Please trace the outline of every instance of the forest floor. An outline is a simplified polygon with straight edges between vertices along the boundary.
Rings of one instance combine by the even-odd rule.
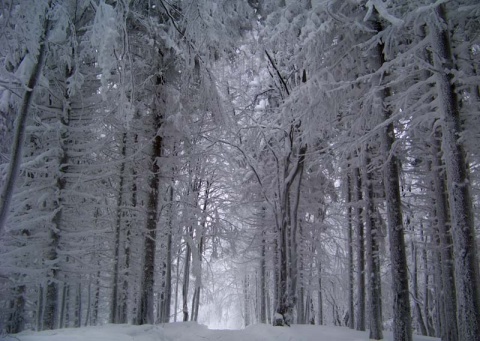
[[[0,341],[121,341],[368,341],[368,333],[355,331],[344,327],[324,326],[296,325],[289,327],[273,327],[269,325],[254,325],[242,330],[221,330],[209,329],[205,326],[190,322],[185,323],[172,323],[164,325],[146,325],[142,326],[122,325],[109,325],[93,327],[74,328],[40,332],[23,332],[19,334],[4,337],[0,337]],[[439,341],[439,339],[421,336],[415,336],[413,341]],[[385,332],[385,341],[392,340],[391,333]]]

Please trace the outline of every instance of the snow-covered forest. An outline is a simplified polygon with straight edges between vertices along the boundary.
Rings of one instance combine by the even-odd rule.
[[[369,339],[380,340],[390,332],[394,341],[412,341],[414,334],[437,337],[444,341],[478,341],[480,330],[479,211],[480,173],[480,2],[474,0],[0,0],[0,327],[3,333],[125,323],[137,325],[195,321],[213,326],[244,327],[258,322],[280,326],[299,324],[342,326],[369,332]]]

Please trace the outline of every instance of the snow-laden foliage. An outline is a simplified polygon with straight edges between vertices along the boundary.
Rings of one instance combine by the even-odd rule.
[[[478,205],[479,7],[475,1],[289,0],[34,1],[8,0],[0,4],[0,137],[1,183],[11,184],[9,216],[0,242],[2,319],[5,332],[114,323],[150,324],[193,320],[214,323],[216,318],[237,327],[258,322],[285,325],[312,323],[342,325],[369,331],[370,339],[381,339],[384,330],[392,330],[395,340],[412,340],[412,332],[454,341],[474,340],[480,328],[476,209]],[[25,143],[18,143],[13,121],[23,116]],[[11,156],[22,145],[21,159]],[[9,170],[17,163],[19,177]]]

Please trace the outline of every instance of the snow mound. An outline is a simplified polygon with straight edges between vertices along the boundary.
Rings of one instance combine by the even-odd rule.
[[[25,332],[0,339],[7,341],[135,341],[316,341],[320,340],[339,341],[368,341],[368,333],[355,331],[344,327],[300,325],[294,325],[290,327],[277,327],[261,324],[250,326],[242,330],[210,330],[205,326],[190,322],[180,322],[161,325],[145,325],[141,326],[123,325],[109,325],[93,327],[73,328],[39,332]],[[421,336],[415,336],[413,341],[439,341],[439,339]],[[385,341],[393,341],[391,333],[385,333]]]

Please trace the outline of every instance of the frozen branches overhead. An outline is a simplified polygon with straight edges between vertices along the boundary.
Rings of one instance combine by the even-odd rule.
[[[285,325],[310,323],[344,325],[360,330],[369,329],[370,339],[382,339],[384,329],[392,330],[395,341],[410,341],[414,333],[440,337],[445,341],[475,341],[480,331],[477,207],[479,188],[479,24],[480,8],[476,1],[314,0],[261,0],[42,1],[6,0],[0,3],[0,166],[2,191],[0,210],[0,303],[6,307],[1,324],[9,334],[30,328],[38,330],[110,323],[150,324],[192,320],[207,323],[215,317],[235,316],[237,325],[259,322]]]

